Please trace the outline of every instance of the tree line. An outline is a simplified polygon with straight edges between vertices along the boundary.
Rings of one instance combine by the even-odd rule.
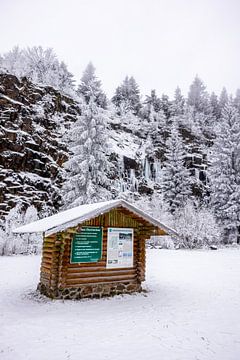
[[[17,47],[0,57],[0,69],[20,77],[26,76],[33,82],[52,86],[75,98],[81,110],[75,121],[65,133],[63,139],[69,147],[69,160],[64,164],[65,172],[65,181],[61,191],[65,206],[69,207],[85,203],[122,196],[136,203],[156,216],[161,218],[165,217],[167,222],[175,227],[179,231],[178,245],[186,247],[197,247],[219,242],[229,243],[240,242],[240,88],[233,97],[224,87],[219,97],[213,92],[209,94],[202,80],[197,75],[189,88],[187,97],[182,96],[181,89],[177,86],[173,100],[164,94],[158,96],[155,88],[143,100],[136,80],[128,75],[116,89],[112,99],[108,99],[102,88],[101,81],[97,78],[93,64],[88,64],[77,87],[74,82],[73,77],[63,62],[59,62],[52,49],[45,50],[40,47],[21,49]],[[114,169],[109,155],[109,141],[108,137],[109,125],[114,121],[126,125],[135,133],[141,128],[144,134],[144,155],[150,167],[151,176],[142,174],[144,181],[153,182],[153,193],[147,197],[138,196],[137,186],[128,187],[126,192],[116,186],[124,176],[119,163]],[[201,176],[189,166],[189,158],[196,155],[200,156],[205,171],[201,171]],[[158,177],[154,166],[160,163]],[[135,179],[130,175],[132,183]]]

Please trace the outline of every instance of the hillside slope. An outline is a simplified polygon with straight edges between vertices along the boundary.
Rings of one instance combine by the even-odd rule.
[[[5,216],[17,203],[22,203],[25,208],[30,205],[34,205],[41,212],[43,208],[55,213],[63,204],[60,192],[64,179],[63,163],[67,160],[69,153],[66,143],[62,141],[62,136],[81,112],[81,105],[74,100],[62,94],[50,86],[38,86],[31,83],[25,77],[21,80],[11,74],[0,74],[0,211],[1,217]],[[154,193],[159,192],[159,186],[161,175],[161,171],[165,158],[165,142],[168,132],[163,133],[160,124],[155,124],[155,130],[148,121],[135,116],[130,113],[125,116],[119,116],[109,109],[107,128],[108,134],[108,153],[110,186],[103,191],[104,195],[110,199],[119,196],[123,196],[135,201],[149,199]],[[203,184],[205,180],[206,156],[201,148],[201,141],[187,129],[182,126],[181,130],[184,140],[188,145],[188,154],[186,160],[186,165],[191,171],[194,181],[193,190],[197,195],[201,193]]]

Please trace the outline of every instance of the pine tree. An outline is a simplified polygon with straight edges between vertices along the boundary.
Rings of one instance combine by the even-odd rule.
[[[167,119],[169,119],[169,118],[171,114],[170,107],[171,109],[171,102],[169,101],[169,97],[167,95],[163,94],[162,93],[161,102],[161,109],[164,113]]]
[[[151,90],[151,94],[146,96],[146,98],[144,102],[144,105],[148,108],[154,108],[152,109],[156,112],[159,112],[161,109],[161,99],[157,96],[156,91],[157,90]]]
[[[82,114],[73,125],[65,136],[65,140],[69,143],[69,147],[72,154],[69,159],[65,164],[65,168],[67,171],[67,178],[63,190],[64,203],[73,206],[101,199],[101,187],[106,187],[108,182],[106,173],[108,169],[107,161],[105,152],[106,152],[107,141],[106,126],[105,111],[97,106],[93,99],[90,99],[89,104],[84,106],[82,110]]]
[[[195,113],[197,112],[201,112],[207,114],[208,114],[210,110],[209,107],[209,102],[208,95],[206,91],[206,88],[204,84],[201,79],[197,76],[196,76],[193,82],[190,86],[187,103],[188,103],[188,105],[193,107]]]
[[[174,99],[171,105],[170,110],[171,116],[177,116],[182,115],[184,114],[184,110],[185,100],[181,92],[181,90],[178,86],[175,91],[174,98]]]
[[[211,186],[211,202],[214,209],[219,224],[223,229],[224,242],[240,241],[240,145],[239,141],[240,137],[240,119],[236,109],[234,108],[233,104],[227,104],[222,112],[222,116],[217,133],[216,139],[212,149],[212,153],[211,166],[209,170],[209,175]]]
[[[97,79],[96,75],[95,74],[95,68],[91,62],[90,62],[83,73],[80,84],[79,85],[77,91],[78,95],[82,96],[87,104],[92,100],[99,106],[105,109],[106,109],[107,105],[107,100],[106,96],[102,90],[101,87],[101,81]]]
[[[212,92],[210,96],[210,101],[211,113],[213,117],[217,120],[220,118],[221,114],[221,110],[218,99],[217,95],[213,92]]]
[[[126,113],[130,111],[134,114],[137,115],[141,107],[140,97],[140,93],[139,88],[134,78],[126,76],[126,77],[121,85],[116,89],[115,94],[112,99],[112,101],[119,110],[119,113]]]
[[[234,105],[237,110],[240,116],[240,89],[237,89],[235,98],[234,99]]]
[[[178,129],[174,126],[169,137],[166,142],[166,159],[162,173],[162,184],[161,186],[163,195],[163,199],[168,206],[171,213],[175,213],[178,208],[183,207],[189,196],[191,192],[190,189],[190,176],[189,172],[185,166],[184,161],[186,154],[184,149],[184,145],[179,133]]]
[[[219,99],[219,103],[220,111],[222,112],[224,108],[228,103],[229,101],[229,97],[227,91],[225,87],[223,87],[223,88],[220,95]]]
[[[73,76],[68,70],[66,64],[63,62],[61,62],[58,68],[57,74],[58,73],[57,79],[58,85],[57,83],[57,88],[64,92],[65,92],[68,94],[70,94],[74,87],[74,83]]]

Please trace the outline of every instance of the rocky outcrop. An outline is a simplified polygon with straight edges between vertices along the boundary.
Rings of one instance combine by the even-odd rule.
[[[61,94],[53,88],[36,86],[24,79],[20,80],[14,76],[6,74],[0,74],[0,217],[4,216],[13,207],[20,202],[26,207],[29,205],[34,205],[40,210],[44,207],[57,210],[61,204],[61,198],[59,191],[63,178],[62,163],[66,160],[68,155],[66,147],[61,140],[61,136],[66,126],[74,120],[79,112],[79,107],[75,104],[73,100]]]

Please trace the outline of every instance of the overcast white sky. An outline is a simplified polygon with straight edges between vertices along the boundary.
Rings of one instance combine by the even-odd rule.
[[[205,83],[209,91],[220,92],[224,85],[233,94],[240,85],[240,0],[79,0],[0,0],[0,32],[1,36],[0,47],[0,53],[10,50],[15,44],[23,47],[37,45],[45,47],[53,47],[60,60],[64,60],[78,81],[87,63],[91,60],[96,68],[97,75],[101,80],[105,91],[111,95],[126,75],[133,75],[139,85],[143,95],[148,94],[154,87],[158,94],[166,93],[171,97],[177,84],[186,94],[190,84],[197,73]]]

